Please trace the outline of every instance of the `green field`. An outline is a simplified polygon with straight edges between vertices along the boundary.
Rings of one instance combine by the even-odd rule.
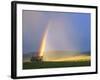
[[[47,68],[55,68],[68,67],[77,67],[86,66],[90,66],[91,64],[91,62],[89,61],[80,61],[76,62],[78,61],[74,62],[76,61],[72,62],[71,61],[69,62],[47,62],[39,61],[36,61],[32,62],[24,62],[23,65],[23,69],[34,69]]]

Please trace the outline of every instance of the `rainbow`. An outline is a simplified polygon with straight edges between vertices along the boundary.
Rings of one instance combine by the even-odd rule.
[[[48,26],[45,31],[44,32],[44,33],[40,47],[40,50],[39,57],[42,57],[42,59],[45,51],[46,45],[46,41],[48,30]]]

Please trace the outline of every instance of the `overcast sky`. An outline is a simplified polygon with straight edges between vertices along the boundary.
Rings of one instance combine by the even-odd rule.
[[[43,36],[46,29],[48,29],[48,33],[45,34],[47,34],[46,43],[46,49],[44,50],[49,51],[56,50],[56,51],[60,50],[59,51],[65,50],[63,51],[78,51],[83,52],[90,51],[90,20],[90,14],[86,13],[71,13],[65,12],[67,13],[49,12],[37,11],[33,11],[23,10],[22,24],[23,28],[22,30],[23,36],[23,53],[36,52],[38,52],[40,47]]]

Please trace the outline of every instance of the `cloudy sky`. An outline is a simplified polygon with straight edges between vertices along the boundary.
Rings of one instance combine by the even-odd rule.
[[[90,19],[90,14],[88,13],[81,13],[61,12],[60,13],[56,12],[52,12],[38,11],[33,11],[23,10],[22,25],[23,23],[22,28],[23,38],[23,53],[36,52],[38,52],[40,47],[43,36],[46,30],[47,30],[46,45],[45,51],[53,51],[51,50],[60,51],[78,51],[83,52],[90,51]]]

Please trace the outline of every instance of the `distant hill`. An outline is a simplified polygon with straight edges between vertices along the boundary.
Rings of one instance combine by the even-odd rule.
[[[48,58],[52,57],[53,58],[57,57],[58,58],[62,57],[71,56],[84,55],[90,55],[90,52],[89,51],[80,53],[81,52],[75,51],[49,51],[47,52],[46,53],[45,51],[44,56]],[[38,52],[31,52],[29,53],[24,53],[23,56],[23,62],[30,62],[31,57],[34,56],[32,57],[37,57],[39,55],[36,55],[40,53]]]
[[[49,51],[47,52],[43,55],[54,56],[60,56],[60,57],[65,55],[70,56],[71,56],[74,55],[72,56],[82,54],[86,55],[90,55],[90,52],[89,51],[85,52],[73,51]]]
[[[82,52],[82,54],[91,55],[91,52],[87,51],[89,52]]]

